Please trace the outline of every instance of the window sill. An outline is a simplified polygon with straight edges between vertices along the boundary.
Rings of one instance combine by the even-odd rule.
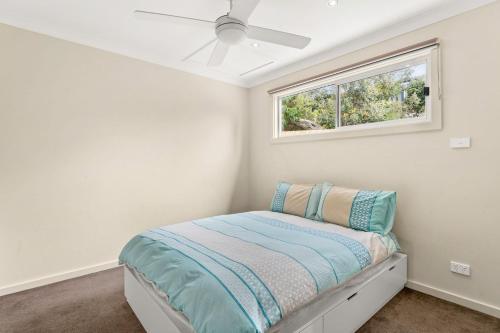
[[[439,130],[442,128],[441,119],[428,120],[426,119],[416,119],[411,121],[405,120],[404,122],[400,121],[396,121],[384,123],[362,125],[341,127],[341,128],[330,130],[301,131],[296,134],[288,134],[277,137],[273,137],[270,142],[274,144],[303,142],[354,138],[374,136],[379,136],[427,131]]]

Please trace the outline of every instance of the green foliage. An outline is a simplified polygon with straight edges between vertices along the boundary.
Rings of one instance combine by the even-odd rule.
[[[298,123],[301,119],[308,120],[324,129],[330,129],[335,128],[335,118],[336,120],[335,105],[336,104],[335,95],[336,87],[332,86],[328,86],[286,97],[282,99],[283,123],[283,130],[288,131],[306,129],[300,127]]]
[[[344,84],[340,86],[341,117],[343,126],[377,122],[400,119],[418,117],[425,111],[424,78],[416,76],[412,68],[388,73]],[[332,129],[336,127],[336,87],[332,85],[286,97],[282,100],[283,120],[283,130],[290,131],[312,129],[303,127],[303,123],[312,123],[320,129]]]
[[[342,119],[342,125],[346,126],[351,125],[417,117],[423,113],[425,109],[425,102],[424,89],[425,83],[423,79],[415,76],[410,68],[405,70],[388,73],[364,79],[342,85],[341,101]]]
[[[425,93],[424,95],[425,82],[421,79],[414,79],[416,80],[411,80],[409,85],[407,89],[408,96],[406,100],[405,99],[406,113],[409,114],[413,113],[417,116],[421,115],[425,110]]]
[[[300,111],[298,107],[288,107],[284,106],[283,115],[283,127],[285,131],[297,130],[295,124],[298,123],[302,116],[302,112]]]

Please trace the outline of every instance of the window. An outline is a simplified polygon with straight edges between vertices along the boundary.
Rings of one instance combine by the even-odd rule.
[[[274,139],[278,141],[296,141],[306,138],[329,138],[397,133],[441,128],[438,81],[437,54],[437,45],[362,66],[307,83],[293,86],[293,88],[281,90],[274,94]]]

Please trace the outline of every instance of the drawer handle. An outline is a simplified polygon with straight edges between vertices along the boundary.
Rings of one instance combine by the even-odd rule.
[[[391,266],[393,267],[389,268],[389,271],[391,271],[397,266]]]
[[[349,297],[348,296],[347,301],[349,301],[357,295],[358,293],[357,292],[355,293]]]

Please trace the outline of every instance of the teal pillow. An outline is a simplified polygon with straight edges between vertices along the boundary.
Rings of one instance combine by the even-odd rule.
[[[323,184],[322,188],[322,192],[316,216],[316,220],[336,224],[358,230],[375,232],[386,236],[393,228],[396,206],[396,192],[388,191],[368,191],[344,188],[331,185],[332,184]]]
[[[274,212],[284,213],[304,217],[310,219],[315,219],[319,202],[321,195],[321,185],[306,185],[292,184],[285,182],[279,182],[277,185],[270,209]]]

